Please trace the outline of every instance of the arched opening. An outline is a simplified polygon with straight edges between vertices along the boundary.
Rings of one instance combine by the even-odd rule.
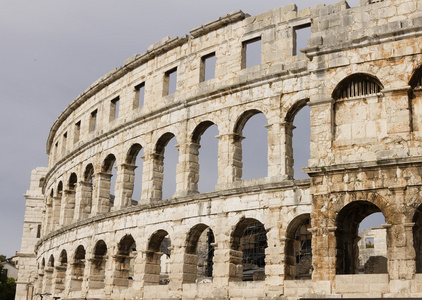
[[[218,141],[216,137],[219,134],[217,126],[211,121],[206,121],[199,124],[194,131],[192,137],[192,142],[189,153],[191,154],[191,168],[190,172],[192,175],[192,179],[194,186],[192,189],[193,191],[206,192],[214,191],[218,176]]]
[[[148,243],[146,255],[146,260],[144,276],[144,284],[149,285],[168,284],[169,282],[170,263],[171,247],[171,243],[168,234],[165,230],[157,230],[151,237]]]
[[[125,192],[126,196],[132,201],[128,205],[136,205],[141,198],[142,192],[142,186],[143,164],[143,158],[144,152],[143,147],[139,144],[133,144],[129,150],[126,159],[126,163],[127,165],[124,170],[124,176],[126,184]]]
[[[90,162],[86,167],[84,173],[84,180],[81,186],[81,195],[79,213],[79,219],[84,219],[88,217],[91,213],[92,211],[94,192],[93,194],[94,188],[94,170],[93,166]]]
[[[416,273],[422,273],[422,205],[420,205],[415,212],[415,213],[412,220],[415,224],[413,227],[413,244],[415,251],[416,256],[415,260],[416,268]]]
[[[83,277],[84,279],[85,265],[85,248],[81,245],[79,245],[76,250],[75,253],[72,265],[71,276],[70,287],[70,291],[80,291],[82,287]]]
[[[265,116],[260,110],[250,110],[243,113],[237,122],[234,131],[236,135],[235,142],[235,159],[234,163],[238,170],[235,174],[237,178],[244,180],[258,178],[267,177],[268,173],[268,132],[265,126],[268,124]]]
[[[202,282],[208,282],[212,280],[213,270],[214,244],[215,240],[213,232],[206,224],[198,224],[193,227],[188,234],[183,272],[183,282],[187,283]]]
[[[176,149],[177,143],[174,134],[170,133],[166,133],[160,137],[156,145],[154,159],[154,169],[153,178],[154,192],[153,198],[157,200],[167,199],[172,197],[176,189],[176,167],[178,163],[178,158],[179,154],[177,148]]]
[[[256,281],[265,280],[265,250],[267,247],[267,240],[266,231],[264,225],[256,219],[250,218],[245,218],[238,223],[232,234],[231,241],[231,248],[233,252],[231,259],[231,263],[235,265],[236,274],[230,274],[231,279],[237,281],[241,280],[244,281]]]
[[[365,240],[361,242],[361,238],[359,234],[359,226],[364,219],[372,214],[381,212],[381,210],[374,204],[368,201],[361,200],[352,202],[347,205],[338,213],[337,220],[336,238],[337,244],[337,251],[336,274],[355,274],[366,272],[362,269],[359,257],[361,251],[363,255],[368,241]],[[367,269],[366,273],[387,273],[387,261],[385,256],[380,254],[381,255],[369,255],[368,261],[370,257],[380,256],[384,256],[384,258],[372,258],[369,264],[376,264],[376,266],[367,266],[366,269]],[[381,234],[383,234],[385,239],[385,229],[382,229]]]
[[[411,89],[409,92],[409,101],[411,104],[411,117],[412,117],[411,121],[412,131],[418,132],[422,130],[422,72],[422,66],[419,66],[414,72],[409,82]]]
[[[312,273],[312,235],[309,231],[310,225],[310,214],[305,214],[297,217],[290,223],[286,231],[285,252],[285,279],[311,279]]]
[[[109,191],[108,195],[103,195],[99,192],[99,212],[109,212],[114,205],[115,199],[115,187],[117,174],[116,165],[116,159],[113,154],[109,154],[105,159],[102,165],[101,171],[100,186],[100,190]]]
[[[100,289],[104,288],[105,284],[104,282],[105,278],[106,264],[107,257],[106,256],[107,250],[107,246],[103,240],[99,240],[94,247],[93,256],[90,261],[91,262],[91,266],[89,280],[88,284],[90,289]]]
[[[370,142],[375,144],[379,136],[383,136],[387,134],[386,132],[381,132],[376,128],[383,128],[383,125],[386,121],[383,113],[385,110],[384,104],[381,100],[381,95],[379,94],[383,87],[378,79],[368,74],[359,73],[348,76],[337,85],[332,94],[332,98],[335,100],[334,107],[334,140],[337,146],[346,146]],[[353,116],[352,120],[349,116]]]
[[[39,263],[38,268],[39,269],[38,272],[39,279],[38,282],[37,289],[39,293],[42,293],[43,285],[44,287],[45,277],[45,258],[42,258],[41,263]]]
[[[65,289],[66,275],[68,261],[67,258],[67,254],[66,250],[62,250],[59,257],[59,264],[55,267],[56,271],[54,290],[54,294],[60,293]]]
[[[133,282],[134,270],[134,263],[137,254],[136,249],[136,245],[135,241],[130,234],[124,236],[120,241],[118,245],[118,250],[115,260],[114,285],[124,287],[131,287]]]
[[[308,175],[301,170],[308,166],[308,161],[310,157],[310,109],[307,104],[310,99],[304,99],[295,103],[290,109],[286,115],[285,122],[285,142],[286,148],[285,150],[286,174],[291,178],[299,179],[308,178]]]

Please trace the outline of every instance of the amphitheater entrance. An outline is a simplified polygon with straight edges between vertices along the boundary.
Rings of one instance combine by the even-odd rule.
[[[144,285],[164,285],[169,283],[170,263],[171,247],[171,243],[167,231],[163,230],[157,230],[151,237],[149,241],[146,253],[146,257],[144,277]]]
[[[198,224],[191,229],[188,235],[183,270],[183,279],[184,283],[192,283],[196,282],[200,283],[212,281],[213,271],[214,244],[215,240],[213,232],[206,224]]]
[[[256,281],[265,280],[265,250],[267,247],[267,240],[266,231],[264,225],[256,219],[250,218],[245,218],[238,223],[232,235],[232,246],[231,263],[235,264],[236,273],[230,276],[233,281]]]
[[[373,224],[374,230],[379,229],[377,240],[380,241],[376,250],[373,246],[375,239],[374,233],[359,233],[359,226],[363,220],[372,215],[378,213],[382,213],[378,206],[368,201],[360,200],[348,204],[340,211],[337,217],[337,227],[336,231],[337,251],[336,274],[355,274],[364,273],[369,274],[380,273],[387,273],[386,242],[386,233],[385,228],[378,226],[380,224]],[[359,261],[364,259],[365,255],[365,264]],[[374,251],[379,249],[379,254]]]
[[[310,214],[305,214],[297,217],[289,224],[286,234],[285,251],[286,258],[285,259],[285,279],[289,280],[292,279],[311,279],[312,273],[312,235],[309,230],[310,226]]]

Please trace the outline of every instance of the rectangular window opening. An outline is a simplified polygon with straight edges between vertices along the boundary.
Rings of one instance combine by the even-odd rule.
[[[134,108],[141,107],[144,105],[145,93],[145,82],[143,82],[135,86],[135,95]]]
[[[109,121],[112,121],[118,118],[119,112],[119,100],[120,100],[119,96],[110,101],[110,116]]]
[[[258,37],[253,39],[242,42],[242,69],[251,67],[256,65],[260,65],[261,63],[261,57],[262,53],[261,46],[261,37]]]
[[[37,233],[36,237],[39,238],[41,237],[41,224],[38,224],[37,229]]]
[[[201,59],[200,78],[200,82],[206,81],[215,78],[216,57],[215,52],[209,54],[202,57]]]
[[[74,143],[77,143],[78,142],[80,138],[81,122],[82,121],[77,121],[79,122],[75,123],[74,138]]]
[[[176,92],[177,76],[177,68],[173,68],[165,73],[164,79],[164,83],[163,96],[166,96],[172,94]]]
[[[366,248],[374,248],[374,238],[372,237],[368,238],[366,238],[365,241]]]
[[[305,48],[306,48],[308,44],[308,40],[311,36],[311,25],[312,24],[309,23],[302,25],[293,28],[293,40],[294,38],[293,45],[293,56],[298,55],[303,53],[299,50]]]
[[[62,150],[63,155],[66,151],[67,141],[67,133],[66,131],[63,135]]]
[[[96,130],[97,124],[97,110],[93,110],[95,111],[91,112],[90,119],[89,127],[89,131],[92,132]]]

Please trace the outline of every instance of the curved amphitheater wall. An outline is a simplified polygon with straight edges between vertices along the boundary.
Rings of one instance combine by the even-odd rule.
[[[252,17],[239,10],[190,31],[190,35],[174,38],[167,37],[149,47],[146,52],[129,58],[122,66],[101,77],[71,103],[53,124],[47,140],[48,168],[38,168],[32,172],[30,188],[25,196],[27,200],[19,276],[16,299],[29,299],[37,294],[49,293],[64,299],[132,299],[136,297],[146,299],[264,298],[337,297],[416,297],[422,295],[422,240],[420,236],[421,184],[422,54],[422,3],[415,0],[362,0],[359,7],[350,8],[346,2],[297,11],[296,5],[289,5]],[[383,212],[387,239],[388,274],[358,274],[357,227],[364,217],[375,212]],[[266,177],[242,180],[242,131],[248,120],[258,112],[266,116],[268,140]],[[242,248],[238,242],[250,224],[262,224],[266,237],[264,279],[245,281],[246,268],[242,263]],[[202,135],[213,124],[218,128],[218,177],[214,192],[198,193],[199,169],[198,156]],[[311,123],[310,158],[304,170],[311,178],[295,179],[292,141],[294,116],[305,106],[309,106]],[[312,266],[309,270],[309,280],[299,280],[293,245],[296,232],[304,220],[309,220],[308,233],[312,235]],[[195,253],[190,250],[204,230],[213,231],[213,276],[201,284],[197,279]],[[177,142],[176,191],[170,199],[163,199],[163,159],[167,143],[174,138]],[[161,242],[166,236],[170,241],[168,284],[159,285]],[[132,200],[135,170],[142,159],[142,197]],[[260,63],[249,67],[248,46],[255,43],[261,44]],[[297,50],[296,31],[309,27],[311,31],[306,48]],[[214,78],[205,80],[206,62],[209,57],[216,57]],[[137,245],[130,255],[123,250],[125,237]],[[113,164],[116,170],[114,191],[110,191]],[[143,103],[139,105],[139,93],[144,93]],[[173,92],[173,77],[177,78]]]

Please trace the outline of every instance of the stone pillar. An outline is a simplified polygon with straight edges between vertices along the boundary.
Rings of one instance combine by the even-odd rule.
[[[155,197],[154,184],[154,173],[153,168],[154,170],[154,164],[156,160],[156,155],[154,154],[144,154],[145,159],[143,165],[142,185],[141,198],[139,202],[138,201],[138,205],[147,204]]]
[[[267,236],[268,241],[274,241],[272,242],[268,242],[268,246],[265,250],[265,280],[267,287],[267,292],[266,292],[269,297],[278,297],[278,295],[283,294],[284,283],[285,277],[285,254],[284,239],[278,239],[278,235],[276,236]],[[267,235],[271,233],[269,232]]]
[[[66,266],[56,266],[55,268],[53,282],[53,287],[52,291],[53,296],[57,296],[65,290],[66,274]]]
[[[75,206],[74,221],[82,220],[88,218],[91,212],[92,207],[93,193],[92,186],[91,182],[80,181],[77,185],[76,187],[75,200]]]
[[[385,110],[387,115],[387,133],[389,137],[398,136],[407,140],[409,139],[409,135],[411,131],[411,109],[409,106],[409,92],[410,86],[406,86],[401,88],[395,89],[385,89],[380,92],[384,94],[384,100],[386,104]]]
[[[286,122],[281,124],[281,132],[283,135],[284,140],[283,141],[283,147],[282,154],[284,158],[284,167],[285,165],[284,171],[282,175],[285,175],[287,178],[292,179],[294,178],[294,165],[293,142],[293,131],[295,128],[292,123],[288,122]]]
[[[112,174],[106,173],[101,172],[94,175],[96,184],[94,184],[94,189],[97,189],[93,199],[92,215],[96,215],[108,212],[110,211],[110,187]]]
[[[277,123],[273,123],[275,124],[270,124],[265,126],[268,131],[268,177],[276,177],[281,175],[285,175],[285,143],[284,128],[283,124]]]
[[[175,196],[185,196],[193,194],[198,193],[199,169],[199,152],[200,144],[192,142],[179,146],[180,159],[179,163],[177,167],[177,173],[176,177],[177,181],[176,192]]]
[[[242,175],[242,147],[241,142],[243,138],[241,135],[235,134],[227,134],[216,136],[219,140],[218,147],[218,180],[217,189],[224,189],[228,188],[228,186],[237,181],[241,181]]]
[[[220,247],[220,245],[216,243],[212,244],[214,248],[213,269],[213,286],[221,286],[228,287],[231,280],[231,276],[235,278],[236,272],[236,266],[231,262],[232,260],[230,255],[232,250],[228,248]],[[213,297],[216,298],[226,299],[228,296],[229,288],[223,288],[221,289],[215,289],[213,292]]]
[[[63,199],[62,194],[60,194],[56,197],[53,197],[52,200],[53,204],[52,205],[52,216],[53,214],[52,221],[52,226],[51,230],[53,231],[58,229],[60,226],[60,217],[61,211],[62,197]]]
[[[413,278],[416,272],[415,257],[416,257],[413,245],[413,232],[412,230],[414,223],[406,223],[404,224],[386,224],[382,226],[387,229],[387,247],[388,265],[388,269],[390,280],[409,280]]]
[[[314,224],[313,222],[313,228],[307,230],[312,233],[312,246],[313,258],[312,256],[313,266],[314,270],[312,276],[313,281],[334,280],[336,273],[336,237],[335,235],[336,227],[332,227],[318,226],[322,224]]]
[[[63,197],[63,203],[61,209],[60,226],[65,226],[71,224],[73,219],[74,219],[75,203],[75,191],[73,190],[64,190]]]
[[[43,235],[47,235],[48,234],[52,231],[53,225],[53,198],[48,196],[46,200],[46,210],[43,223],[44,226],[43,231]]]
[[[135,172],[136,166],[129,164],[122,164],[117,167],[117,176],[115,194],[115,198],[114,203],[113,210],[119,210],[125,207],[131,206],[132,202],[132,197],[134,189]]]
[[[329,165],[334,162],[334,156],[332,153],[332,146],[334,137],[333,133],[334,123],[334,117],[333,112],[334,100],[329,97],[324,98],[324,94],[322,90],[321,93],[311,95],[309,104],[311,111],[311,126],[310,149],[310,154],[309,167],[321,167]]]
[[[82,291],[83,283],[85,277],[86,279],[86,276],[84,276],[85,270],[85,260],[78,260],[70,264],[70,273],[71,273],[69,286],[69,290],[70,292],[77,291]]]
[[[158,285],[160,276],[161,268],[160,259],[163,254],[162,252],[158,252],[147,250],[144,253],[145,264],[143,281],[143,285]]]
[[[171,267],[169,277],[170,282],[169,283],[169,296],[172,298],[180,298],[182,290],[182,284],[184,283],[183,278],[184,280],[185,262],[186,257],[185,251],[185,247],[180,246],[178,247],[170,247],[171,253],[171,263],[170,261]],[[174,239],[173,242],[176,243],[176,239]]]

